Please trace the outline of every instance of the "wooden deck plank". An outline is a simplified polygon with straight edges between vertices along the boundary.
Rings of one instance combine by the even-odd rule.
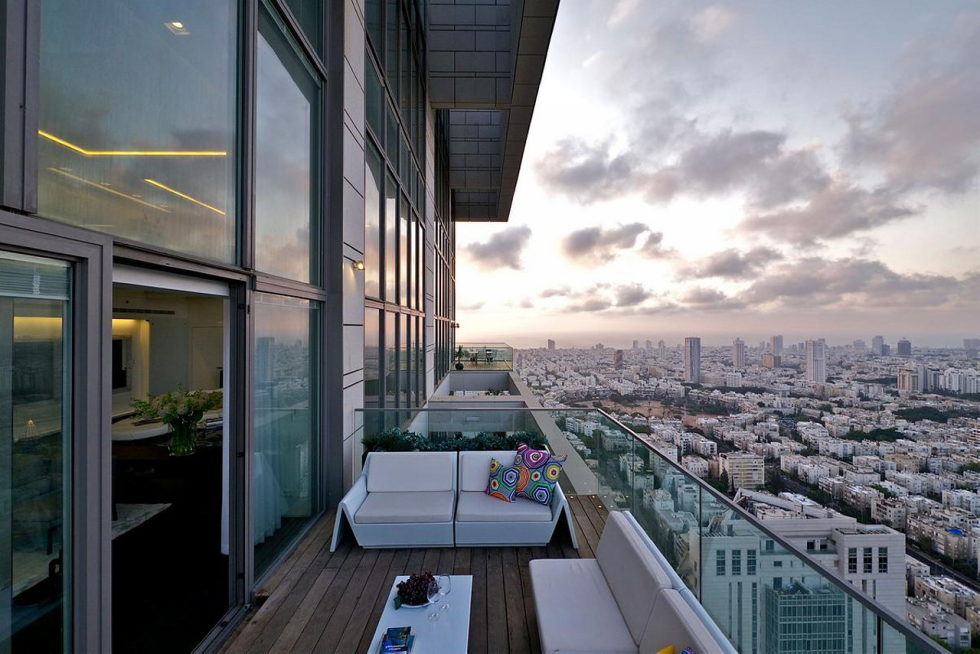
[[[491,548],[429,548],[386,550],[366,550],[357,546],[352,537],[345,539],[336,553],[328,552],[334,513],[328,512],[307,534],[259,591],[269,593],[267,601],[244,620],[220,651],[229,654],[311,654],[315,652],[363,653],[369,646],[395,576],[422,572],[468,574],[474,576],[471,603],[469,654],[539,654],[540,646],[529,571],[530,560],[545,558],[592,557],[608,512],[598,497],[585,495],[568,497],[581,549],[574,551],[566,534],[559,534],[547,547]]]
[[[509,653],[507,615],[504,597],[503,565],[501,548],[491,548],[487,549],[486,590],[487,622],[486,624],[488,651],[493,654],[505,654]]]
[[[503,548],[501,558],[504,589],[503,598],[506,610],[506,623],[505,630],[508,636],[508,646],[511,654],[529,654],[530,648],[527,627],[523,588],[521,580],[516,548]]]
[[[406,574],[406,570],[409,559],[410,549],[398,549],[395,553],[390,564],[385,581],[379,592],[369,616],[361,638],[356,650],[357,653],[366,652],[372,641],[374,632],[379,622],[395,577]]]
[[[473,577],[473,595],[471,599],[471,610],[468,654],[488,654],[487,627],[487,552],[487,548],[471,549],[471,573]]]

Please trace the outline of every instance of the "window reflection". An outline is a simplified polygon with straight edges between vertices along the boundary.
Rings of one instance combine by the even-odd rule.
[[[289,544],[315,510],[315,462],[317,454],[316,426],[318,422],[315,379],[312,371],[317,359],[311,336],[316,333],[317,305],[311,301],[266,294],[255,294],[255,387],[254,391],[255,449],[253,465],[253,513],[256,574],[262,574],[284,547]]]
[[[314,199],[312,179],[315,153],[313,143],[318,87],[291,46],[264,12],[258,37],[257,68],[255,190],[256,268],[265,272],[304,282],[318,281],[311,278],[311,263],[316,235],[313,231]]]
[[[0,631],[0,651],[11,654],[62,651],[66,618],[64,599],[69,574],[65,555],[68,538],[66,475],[69,407],[65,390],[69,377],[70,353],[66,347],[70,268],[61,262],[0,252],[0,492],[5,508],[0,521]]]
[[[237,4],[229,1],[196,3],[174,1],[144,2],[44,0],[42,7],[38,187],[39,214],[124,238],[219,261],[232,262],[235,257],[236,208],[234,203]]]
[[[381,187],[383,180],[381,175],[382,167],[380,156],[374,147],[369,142],[367,150],[365,169],[365,245],[364,256],[365,266],[364,275],[366,296],[380,298],[381,260],[380,248],[381,228]]]

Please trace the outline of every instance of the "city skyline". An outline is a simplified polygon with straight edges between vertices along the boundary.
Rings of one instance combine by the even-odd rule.
[[[892,343],[902,337],[933,346],[958,346],[980,318],[980,233],[976,217],[979,125],[974,110],[980,85],[980,11],[970,3],[887,3],[822,3],[804,9],[743,3],[645,3],[623,0],[616,3],[581,2],[564,4],[557,22],[510,221],[507,225],[459,225],[458,312],[461,339],[494,337],[525,345],[544,337],[587,342],[702,335],[707,345],[740,336],[750,344],[779,330],[794,340],[823,337],[834,343],[884,333]],[[939,120],[947,129],[925,140],[922,127]],[[875,23],[872,34],[858,26]]]

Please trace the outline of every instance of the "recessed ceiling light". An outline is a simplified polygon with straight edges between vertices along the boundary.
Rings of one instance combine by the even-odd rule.
[[[175,35],[187,35],[190,33],[185,26],[181,21],[170,21],[164,23],[165,27]]]

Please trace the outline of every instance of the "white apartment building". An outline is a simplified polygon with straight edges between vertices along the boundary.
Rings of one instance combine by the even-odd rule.
[[[736,489],[744,488],[749,489],[761,488],[765,484],[764,465],[764,459],[758,455],[743,453],[722,454],[719,458],[721,471],[727,473],[731,488]]]
[[[818,383],[826,383],[826,343],[822,340],[807,340],[805,344],[805,357],[806,379],[811,382]]]

